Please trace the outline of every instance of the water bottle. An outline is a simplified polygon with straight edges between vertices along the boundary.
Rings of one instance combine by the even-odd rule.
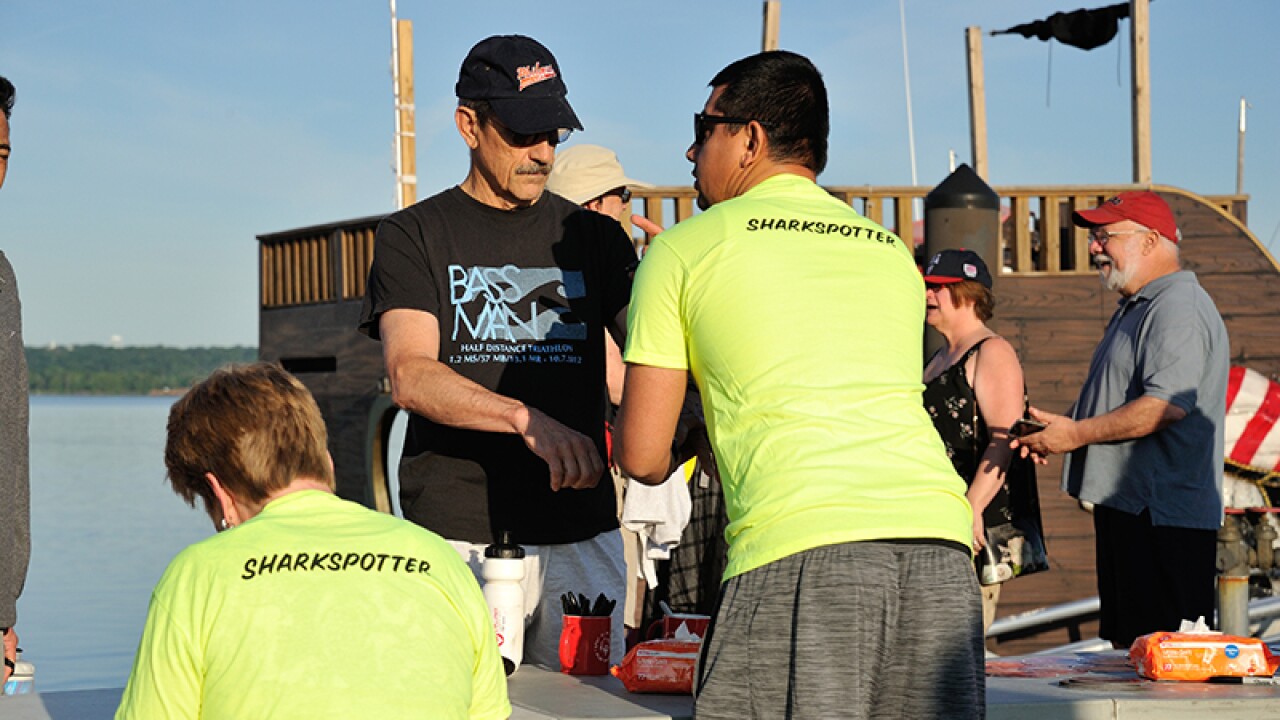
[[[15,663],[15,668],[9,679],[5,684],[3,690],[3,695],[14,695],[29,694],[34,692],[34,665],[19,658]]]
[[[522,659],[525,610],[523,590],[521,584],[524,574],[525,549],[511,541],[510,531],[501,531],[499,542],[488,546],[485,551],[485,558],[482,565],[483,593],[490,610],[495,631],[506,674],[511,675],[519,666]]]

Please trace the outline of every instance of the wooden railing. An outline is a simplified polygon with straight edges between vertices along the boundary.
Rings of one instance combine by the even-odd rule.
[[[315,226],[260,236],[260,302],[263,309],[361,299],[365,292],[366,282],[373,255],[374,232],[381,216],[374,216],[329,225]]]
[[[361,299],[365,291],[365,284],[373,254],[373,237],[380,215],[260,236],[260,306],[265,309]],[[1071,224],[1072,211],[1095,206],[1112,194],[1138,186],[1041,186],[994,187],[1001,200],[1000,244],[1004,274],[1054,274],[1090,272],[1087,233]],[[863,215],[903,237],[922,241],[923,200],[932,188],[917,187],[833,186],[826,189]],[[634,190],[635,210],[663,228],[694,215],[696,194],[690,186],[667,186]],[[1199,196],[1202,201],[1236,218],[1243,225],[1247,218],[1247,195]],[[652,238],[640,233],[634,239],[639,249]],[[1156,186],[1159,191],[1192,194],[1171,187]]]
[[[1003,258],[1002,272],[1016,274],[1093,272],[1089,266],[1087,231],[1072,225],[1071,215],[1075,210],[1091,208],[1122,190],[1141,189],[1137,186],[1068,186],[1046,187],[1015,186],[993,188],[1001,198],[1000,246]],[[923,240],[924,198],[932,189],[924,187],[837,186],[827,188],[832,195],[851,205],[861,214],[904,238],[913,238],[917,243]],[[643,204],[640,213],[664,228],[669,212],[673,222],[684,220],[694,213],[695,191],[688,187],[656,187],[632,191]],[[1248,195],[1208,196],[1201,198],[1245,224]],[[636,239],[641,246],[652,238],[648,236]]]

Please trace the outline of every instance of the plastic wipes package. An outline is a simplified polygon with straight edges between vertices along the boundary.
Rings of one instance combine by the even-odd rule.
[[[1154,680],[1203,681],[1215,677],[1272,676],[1280,665],[1280,661],[1260,639],[1233,636],[1212,632],[1166,632],[1153,633],[1136,638],[1128,654],[1139,675]]]
[[[664,639],[647,641],[636,644],[626,655],[620,664],[611,668],[610,672],[621,681],[629,692],[644,693],[692,694],[693,680],[701,642],[697,636],[691,636],[693,640],[681,639]]]

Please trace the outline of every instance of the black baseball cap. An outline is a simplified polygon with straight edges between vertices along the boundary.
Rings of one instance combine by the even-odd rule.
[[[933,284],[952,284],[967,280],[979,282],[990,290],[992,286],[992,278],[985,263],[977,253],[964,249],[945,249],[934,255],[927,265],[923,273],[925,282]]]
[[[584,129],[567,100],[567,89],[563,81],[559,66],[551,52],[536,40],[522,35],[504,35],[486,38],[472,48],[463,62],[455,89],[458,99],[487,100],[501,123],[516,133],[533,134],[565,129]]]

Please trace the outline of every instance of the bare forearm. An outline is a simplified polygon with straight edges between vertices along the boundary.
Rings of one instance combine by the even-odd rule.
[[[676,435],[678,419],[685,396],[686,374],[684,370],[674,370],[638,365],[627,365],[626,386],[614,440],[614,458],[622,470],[637,481],[652,485],[661,484],[671,473],[673,460],[672,443]]]
[[[1090,444],[1125,441],[1150,435],[1185,417],[1186,412],[1166,400],[1144,395],[1106,414],[1081,420],[1076,423],[1077,447]]]
[[[604,460],[592,438],[515,399],[491,391],[464,377],[438,361],[439,329],[435,317],[429,313],[412,310],[389,310],[379,320],[394,403],[439,424],[476,431],[519,434],[528,449],[547,463],[552,491],[595,487],[604,473]]]
[[[1044,430],[1016,439],[1021,452],[1036,455],[1036,462],[1042,464],[1049,455],[1070,452],[1089,444],[1126,441],[1150,435],[1184,418],[1187,412],[1164,400],[1145,395],[1100,416],[1076,420],[1069,417],[1046,412],[1033,407],[1030,411],[1033,418],[1048,424]]]
[[[397,405],[439,424],[470,430],[504,433],[520,433],[527,427],[529,411],[523,403],[491,391],[464,377],[438,361],[423,356],[398,362],[390,371],[393,400]]]
[[[1008,465],[1014,453],[1009,447],[1006,435],[997,438],[993,438],[984,453],[979,463],[978,469],[966,495],[975,511],[982,512],[1003,486]]]
[[[652,462],[644,465],[636,465],[634,460],[629,460],[625,462],[619,462],[619,466],[629,478],[646,485],[660,485],[668,479],[676,467],[674,455],[669,450],[663,455],[657,456],[656,460],[651,458]],[[634,473],[628,470],[628,467],[643,471]]]
[[[663,441],[663,433],[643,434],[628,431],[638,423],[630,422],[625,399],[617,421],[614,439],[614,459],[620,469],[632,479],[647,485],[658,485],[665,481],[671,473],[675,460],[671,450],[674,433],[666,434]]]

